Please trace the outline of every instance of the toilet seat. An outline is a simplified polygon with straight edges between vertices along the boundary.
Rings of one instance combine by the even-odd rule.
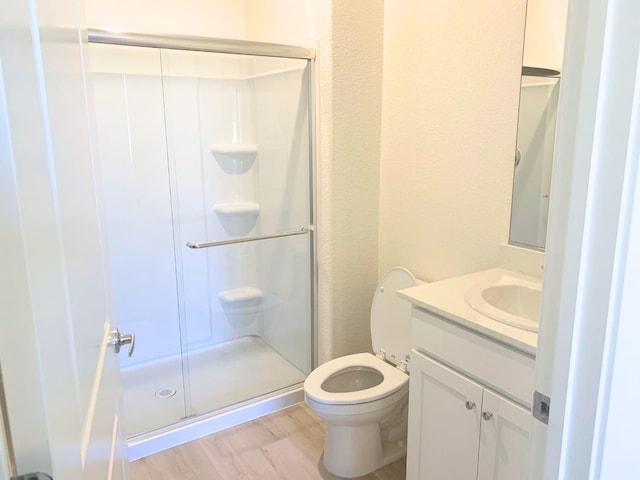
[[[335,405],[344,404],[359,404],[374,401],[389,396],[407,386],[409,377],[398,369],[369,353],[358,353],[337,358],[329,361],[312,371],[304,382],[305,395],[318,403]],[[323,383],[330,377],[341,370],[359,366],[368,367],[378,371],[382,374],[383,380],[380,384],[363,390],[334,393],[325,391],[322,387]]]
[[[397,290],[416,286],[418,282],[410,271],[401,267],[395,267],[388,270],[378,284],[372,301],[370,325],[373,350],[377,356],[383,356],[385,360],[395,365],[401,365],[409,371],[407,359],[412,346],[411,337],[411,303],[398,297]]]

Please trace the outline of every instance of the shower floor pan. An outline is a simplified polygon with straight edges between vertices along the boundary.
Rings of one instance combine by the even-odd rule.
[[[269,393],[303,381],[306,375],[285,359],[258,336],[246,336],[218,345],[191,352],[188,357],[190,392],[186,397],[182,376],[172,372],[180,372],[181,357],[177,356],[122,369],[122,377],[125,414],[125,428],[128,436],[137,435],[180,422],[187,416],[191,417],[207,413]]]

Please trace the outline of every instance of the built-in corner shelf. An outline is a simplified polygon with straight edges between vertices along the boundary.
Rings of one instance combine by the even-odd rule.
[[[211,144],[210,151],[221,167],[226,173],[237,174],[245,173],[253,164],[257,155],[257,145],[253,144]]]
[[[218,295],[222,308],[227,317],[235,327],[246,327],[256,320],[255,315],[261,311],[263,297],[263,293],[260,289],[252,287],[245,287],[221,292]]]
[[[260,209],[259,204],[252,202],[231,202],[229,203],[222,203],[216,204],[213,208],[217,215],[220,223],[228,235],[235,237],[247,235],[255,226]]]
[[[210,147],[212,154],[237,155],[248,155],[250,154],[255,156],[257,152],[257,146],[254,144],[212,144]]]
[[[227,203],[222,203],[214,205],[214,210],[217,214],[222,215],[229,216],[229,215],[241,217],[242,216],[256,216],[260,210],[259,204],[252,202],[231,202]]]
[[[232,305],[253,304],[261,301],[263,296],[262,290],[252,287],[245,287],[241,288],[220,292],[218,296],[223,305]]]

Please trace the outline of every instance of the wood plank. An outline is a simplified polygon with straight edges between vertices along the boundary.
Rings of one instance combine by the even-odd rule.
[[[341,478],[328,473],[322,464],[325,427],[324,422],[304,404],[299,404],[244,424],[138,460],[130,464],[131,480],[208,480],[212,479],[267,480],[337,480]],[[404,480],[406,475],[404,458],[370,474],[359,478],[361,480]]]

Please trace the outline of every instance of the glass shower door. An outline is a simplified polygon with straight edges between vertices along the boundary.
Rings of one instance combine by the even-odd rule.
[[[312,366],[312,240],[308,228],[312,223],[309,122],[309,64],[306,60],[162,50],[162,78],[165,109],[178,296],[184,357],[186,407],[188,415],[197,415],[231,406],[302,382]],[[187,243],[203,245],[203,248],[188,248]]]
[[[105,227],[109,260],[114,314],[121,331],[136,333],[136,349],[131,359],[120,354],[125,415],[125,432],[130,436],[156,429],[179,421],[188,415],[185,398],[187,391],[184,386],[181,324],[179,317],[171,195],[167,158],[160,53],[157,49],[92,44],[90,48],[94,104],[101,171]]]

